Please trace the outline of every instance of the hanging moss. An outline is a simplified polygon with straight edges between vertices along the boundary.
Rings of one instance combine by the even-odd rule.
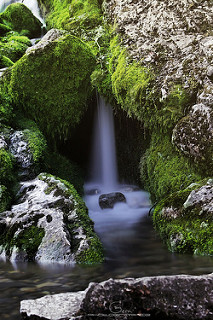
[[[40,36],[41,34],[41,29],[42,25],[40,21],[32,14],[31,10],[21,3],[14,3],[10,5],[9,5],[4,12],[0,14],[0,18],[2,22],[13,30],[19,32],[23,31],[23,30],[27,31],[27,35],[31,38],[35,38]]]
[[[11,78],[10,89],[11,95],[15,104],[21,110],[31,118],[35,120],[45,134],[54,140],[65,139],[69,136],[69,130],[77,124],[80,120],[87,107],[87,100],[91,92],[90,79],[90,75],[94,68],[95,64],[95,60],[89,47],[76,37],[67,34],[56,40],[51,42],[42,49],[35,52],[33,51],[23,57],[13,66]]]

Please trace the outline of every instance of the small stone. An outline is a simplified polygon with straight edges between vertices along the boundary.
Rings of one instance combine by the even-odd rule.
[[[120,203],[121,202],[125,203],[126,202],[126,198],[125,197],[122,193],[118,192],[113,192],[115,193],[103,194],[99,197],[99,204],[101,208],[101,209],[105,209],[110,208],[112,209],[116,203]]]

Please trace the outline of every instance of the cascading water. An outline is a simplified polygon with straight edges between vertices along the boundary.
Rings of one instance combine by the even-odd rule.
[[[111,259],[116,255],[116,259],[122,260],[122,256],[128,257],[127,246],[123,247],[125,240],[126,244],[134,238],[134,228],[138,221],[147,215],[150,206],[148,194],[135,186],[123,185],[119,184],[118,179],[116,159],[113,114],[111,106],[105,103],[102,98],[98,98],[98,103],[94,134],[94,143],[92,155],[92,160],[90,180],[85,186],[85,201],[89,210],[89,214],[95,225],[95,231],[99,234],[107,252],[108,257]],[[101,209],[99,203],[99,198],[101,194],[111,194],[119,191],[125,198],[127,202],[115,202],[113,208],[109,208]]]

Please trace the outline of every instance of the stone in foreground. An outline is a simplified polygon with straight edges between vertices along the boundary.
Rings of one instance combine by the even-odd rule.
[[[153,319],[176,320],[181,319],[196,320],[213,319],[213,274],[209,275],[197,276],[182,275],[174,276],[169,276],[147,277],[135,279],[131,278],[119,280],[110,279],[100,283],[90,283],[89,287],[84,291],[73,293],[67,293],[48,296],[34,300],[25,300],[21,302],[21,307],[20,311],[23,319],[68,320],[80,319],[83,320],[89,319],[89,314],[93,320],[103,318],[110,319],[116,317],[116,319],[142,319],[144,318]]]
[[[103,194],[99,197],[99,204],[102,210],[103,209],[108,209],[108,208],[112,209],[116,203],[123,202],[125,203],[126,202],[126,198],[125,197],[122,193],[118,192],[113,192],[115,193]]]

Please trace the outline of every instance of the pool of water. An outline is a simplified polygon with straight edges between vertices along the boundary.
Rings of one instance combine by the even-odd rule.
[[[151,220],[148,215],[149,207],[136,208],[134,203],[126,207],[122,204],[117,205],[114,209],[96,210],[97,195],[86,199],[88,206],[90,206],[90,215],[95,221],[95,227],[101,238],[105,247],[106,262],[101,265],[93,266],[64,266],[56,264],[40,265],[33,263],[23,264],[25,263],[14,264],[7,262],[0,262],[0,312],[1,320],[6,319],[14,320],[21,319],[19,312],[20,301],[24,299],[38,298],[44,295],[72,291],[84,290],[90,282],[98,282],[112,278],[137,277],[161,275],[190,274],[205,274],[213,272],[213,257],[204,257],[174,254],[170,253],[161,242],[153,228]]]

